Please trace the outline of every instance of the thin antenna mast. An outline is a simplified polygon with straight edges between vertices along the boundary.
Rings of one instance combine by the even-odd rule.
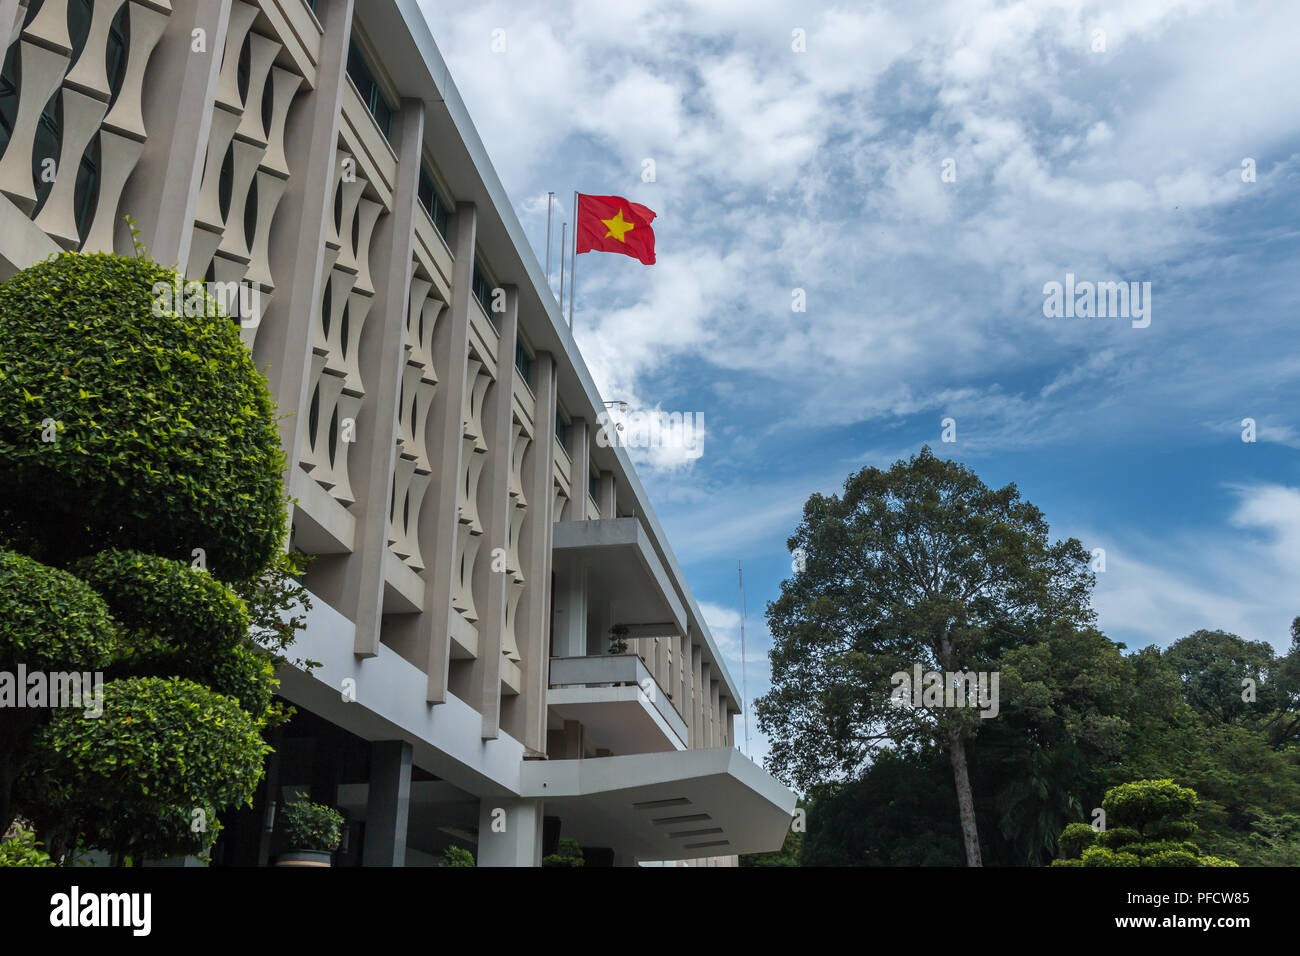
[[[738,558],[738,577],[740,597],[742,606],[741,627],[740,631],[741,641],[742,704],[742,714],[744,727],[745,745],[745,755],[749,756],[750,741],[749,736],[747,683],[746,667],[745,632],[745,620],[746,614],[743,584],[743,566]]]

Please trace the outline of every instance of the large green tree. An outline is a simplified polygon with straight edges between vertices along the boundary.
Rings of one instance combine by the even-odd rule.
[[[772,690],[756,703],[761,727],[772,741],[770,766],[780,777],[803,788],[855,778],[884,747],[937,746],[950,764],[966,862],[977,867],[982,859],[968,751],[981,723],[980,709],[968,707],[899,706],[891,697],[896,673],[911,675],[916,664],[925,672],[995,671],[1006,650],[1033,643],[1053,627],[1084,627],[1091,622],[1089,556],[1077,539],[1051,542],[1045,517],[1011,485],[993,490],[962,464],[937,458],[928,448],[885,471],[869,467],[847,478],[842,496],[812,495],[788,547],[802,556],[803,569],[782,584],[781,596],[767,607],[772,639]]]

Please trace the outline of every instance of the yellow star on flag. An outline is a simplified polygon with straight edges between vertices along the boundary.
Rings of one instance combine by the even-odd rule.
[[[600,220],[608,229],[605,237],[612,237],[621,242],[626,242],[625,234],[634,228],[634,224],[623,220],[621,208],[612,219]]]

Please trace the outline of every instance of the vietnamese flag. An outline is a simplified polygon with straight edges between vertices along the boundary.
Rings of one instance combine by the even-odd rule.
[[[654,233],[650,225],[657,215],[647,207],[618,196],[599,196],[578,194],[578,209],[575,230],[575,254],[596,251],[621,253],[636,258],[646,265],[655,264]]]

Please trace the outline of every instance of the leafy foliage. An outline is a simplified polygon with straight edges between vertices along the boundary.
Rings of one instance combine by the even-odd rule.
[[[0,504],[0,596],[0,659],[105,671],[105,713],[97,720],[60,710],[0,713],[0,826],[20,810],[59,860],[78,846],[110,850],[119,860],[206,852],[218,834],[220,811],[248,803],[262,774],[266,746],[260,733],[285,716],[275,702],[274,669],[303,625],[299,560],[285,555],[284,463],[270,393],[233,324],[208,298],[202,284],[181,285],[179,275],[147,259],[138,245],[136,258],[62,253],[20,273],[0,286]],[[206,572],[187,563],[201,553]],[[182,292],[168,302],[159,292]]]
[[[1196,843],[1179,837],[1191,836],[1197,829],[1191,818],[1199,802],[1195,791],[1178,785],[1171,779],[1134,781],[1110,789],[1101,802],[1109,823],[1119,823],[1118,827],[1098,833],[1084,824],[1071,823],[1061,835],[1060,844],[1064,857],[1052,865],[1114,866],[1205,867],[1237,866],[1231,862],[1202,854]]]
[[[55,566],[123,544],[162,556],[189,559],[194,548],[206,549],[213,574],[228,580],[251,576],[270,562],[284,537],[287,522],[281,480],[284,466],[270,393],[231,320],[219,314],[186,316],[181,302],[155,309],[155,285],[173,287],[180,275],[147,259],[65,253],[23,270],[0,287],[0,428],[0,540]],[[56,441],[42,441],[52,421]]]
[[[104,714],[98,719],[84,719],[76,712],[56,711],[37,740],[36,769],[20,782],[40,816],[35,820],[62,850],[75,846],[79,839],[122,856],[163,856],[181,852],[197,854],[209,849],[218,832],[215,807],[250,805],[268,748],[262,740],[256,721],[233,701],[191,681],[156,678],[113,680],[104,685]]]
[[[476,862],[472,853],[465,849],[450,844],[443,852],[443,866],[450,867],[476,867]]]
[[[1094,581],[1086,553],[1076,539],[1050,543],[1043,513],[1020,497],[1014,484],[993,491],[960,463],[939,459],[927,449],[885,471],[869,467],[848,478],[842,496],[813,495],[805,505],[803,520],[787,545],[806,554],[805,569],[783,583],[781,596],[767,607],[772,638],[772,691],[756,702],[760,726],[772,741],[769,766],[778,776],[804,789],[819,783],[854,779],[885,746],[939,746],[951,759],[969,859],[978,862],[965,745],[981,730],[979,712],[969,708],[899,708],[891,697],[892,675],[920,666],[925,672],[992,671],[1005,650],[1036,641],[1050,627],[1084,626],[1093,619],[1088,595]]]
[[[311,802],[305,793],[298,792],[296,800],[285,805],[280,812],[280,820],[287,846],[292,850],[335,852],[341,841],[344,818],[340,812],[328,806]]]
[[[580,845],[576,840],[569,838],[563,838],[558,841],[557,852],[543,857],[542,862],[542,867],[584,867],[584,860]]]
[[[30,670],[94,670],[108,661],[116,629],[102,597],[83,581],[68,573],[41,564],[21,554],[0,549],[0,670],[12,672],[20,662]]]
[[[55,864],[40,842],[36,840],[34,832],[22,827],[16,827],[11,835],[0,840],[0,867],[53,867]]]

